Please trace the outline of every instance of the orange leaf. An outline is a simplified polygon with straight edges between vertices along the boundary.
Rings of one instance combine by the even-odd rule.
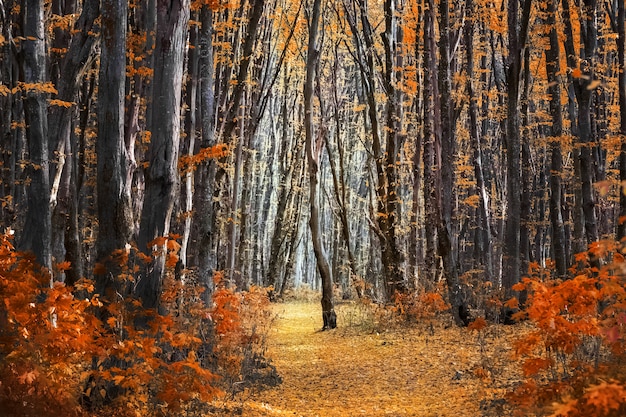
[[[525,376],[530,376],[535,375],[541,371],[547,369],[552,365],[552,361],[548,359],[540,358],[530,358],[525,361],[522,367]]]
[[[64,261],[66,262],[61,262],[56,264],[56,268],[60,271],[65,271],[70,269],[71,267],[71,262],[69,261]]]
[[[25,384],[32,385],[32,384],[35,380],[39,374],[37,370],[33,370],[25,373],[18,377],[18,381],[19,380],[21,384]]]
[[[513,297],[505,302],[504,305],[504,306],[509,308],[512,309],[518,309],[519,307],[519,302],[517,298],[515,297]]]
[[[468,325],[468,329],[473,330],[479,331],[487,327],[487,323],[485,319],[481,317],[478,318]]]
[[[151,241],[147,244],[147,247],[150,248],[154,246],[162,246],[166,243],[167,239],[166,237],[162,236],[160,236]]]

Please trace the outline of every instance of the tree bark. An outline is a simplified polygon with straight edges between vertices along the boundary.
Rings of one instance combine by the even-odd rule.
[[[138,240],[139,249],[151,254],[153,249],[147,245],[156,238],[168,235],[171,217],[179,186],[178,157],[180,134],[180,114],[182,77],[187,28],[190,10],[190,0],[157,0],[157,24],[155,54],[155,62],[151,108],[151,122],[150,126],[151,140],[148,157],[149,163],[146,174],[145,196]],[[151,270],[136,284],[136,293],[142,300],[145,308],[157,308],[159,303],[165,259],[163,252],[154,261]],[[162,252],[165,248],[156,248]]]
[[[435,98],[438,92],[437,83],[434,17],[434,1],[429,0],[425,11],[424,22],[424,86],[423,90],[424,146],[423,158],[424,176],[424,219],[430,219],[437,218],[436,189],[435,181],[437,165],[435,155],[435,143],[440,143],[439,132],[439,110],[435,104]],[[424,270],[427,278],[424,282],[435,282],[438,268],[436,254],[437,235],[436,230],[437,222],[425,221],[425,243]]]
[[[552,234],[551,239],[553,255],[556,268],[556,272],[559,277],[564,277],[567,272],[567,258],[565,236],[562,211],[562,188],[563,160],[561,147],[562,127],[561,92],[560,61],[560,50],[556,20],[556,16],[558,9],[558,0],[549,0],[547,4],[547,10],[546,25],[551,28],[549,34],[550,48],[546,50],[546,61],[548,88],[548,93],[550,97],[550,113],[552,118],[551,137],[550,190],[550,217]]]
[[[440,208],[437,228],[438,236],[438,251],[443,261],[444,274],[448,288],[450,302],[454,319],[458,325],[467,325],[469,321],[469,310],[463,295],[458,272],[458,254],[456,242],[458,236],[454,226],[454,222],[455,158],[456,152],[455,131],[451,93],[451,63],[449,5],[448,0],[441,0],[439,4],[439,29],[440,33],[438,77],[440,97],[441,115],[441,164],[440,169],[441,187],[438,187],[439,193],[438,203]]]
[[[580,165],[580,176],[582,207],[584,222],[585,237],[588,245],[597,241],[599,237],[598,230],[595,198],[593,186],[594,166],[594,159],[591,147],[593,146],[591,109],[593,98],[593,89],[587,88],[594,79],[594,69],[597,45],[597,0],[583,0],[582,5],[582,14],[579,19],[581,32],[580,41],[580,63],[576,62],[576,52],[574,42],[569,0],[562,0],[566,39],[565,46],[569,66],[581,72],[578,77],[572,77],[572,84],[578,106],[577,111],[578,139],[581,146],[579,159]]]
[[[519,16],[519,6],[520,0],[508,0],[508,30],[509,50],[507,74],[507,112],[505,145],[507,166],[507,206],[504,249],[505,270],[503,276],[502,283],[506,294],[505,297],[512,294],[512,287],[520,281],[521,269],[520,235],[521,219],[521,172],[520,157],[521,153],[519,107],[520,91],[519,87],[522,64],[522,52],[526,46],[526,42],[532,0],[523,0],[523,10],[521,20]]]
[[[622,142],[619,157],[620,180],[621,184],[620,191],[620,205],[617,232],[617,239],[621,241],[626,237],[626,62],[625,64],[626,36],[625,23],[626,17],[624,1],[617,1],[617,25],[618,39],[617,41],[619,73],[618,78],[619,98],[620,120],[620,133],[622,136]]]
[[[306,148],[309,177],[309,192],[310,214],[309,224],[312,242],[316,260],[317,268],[322,280],[322,295],[321,302],[322,308],[323,330],[336,328],[336,316],[333,303],[333,280],[332,273],[323,244],[319,210],[319,161],[323,144],[316,136],[314,121],[314,83],[317,71],[317,65],[319,61],[320,48],[318,35],[321,11],[321,0],[314,0],[309,23],[309,34],[306,63],[306,76],[304,90]]]
[[[23,34],[25,38],[22,42],[22,62],[23,82],[29,85],[23,93],[24,110],[26,126],[26,135],[28,144],[29,162],[27,169],[27,175],[30,180],[30,184],[27,188],[28,204],[24,229],[19,244],[19,249],[33,252],[38,263],[42,266],[52,270],[51,245],[50,179],[49,174],[47,99],[49,94],[44,91],[44,84],[47,80],[47,60],[45,42],[46,36],[45,31],[44,0],[26,0],[23,4],[24,10]]]
[[[466,50],[467,70],[467,85],[469,105],[470,141],[473,149],[474,171],[476,179],[476,186],[479,197],[478,215],[479,235],[475,244],[479,251],[485,270],[485,276],[488,281],[495,285],[493,253],[491,225],[491,218],[489,206],[489,195],[486,186],[483,164],[483,155],[478,120],[479,115],[478,100],[474,86],[474,52],[473,37],[475,25],[474,0],[468,0],[467,5],[468,14],[464,29],[464,38]]]
[[[217,265],[217,260],[215,254],[216,229],[215,218],[215,203],[213,197],[216,168],[216,160],[210,159],[201,163],[196,170],[195,175],[194,206],[204,208],[200,210],[194,210],[192,222],[192,253],[193,263],[197,268],[199,280],[206,287],[202,298],[209,305],[213,287],[213,273]],[[200,68],[199,92],[200,96],[201,139],[200,144],[202,148],[208,148],[215,145],[215,108],[213,42],[213,12],[209,6],[204,4],[200,12],[201,25],[199,42],[200,50],[199,64]]]
[[[198,26],[194,25],[189,28],[189,42],[191,47],[188,54],[187,69],[187,82],[185,99],[187,109],[185,115],[185,135],[186,143],[183,147],[190,158],[194,155],[196,146],[197,116],[198,91],[199,77],[199,55],[200,47]],[[188,266],[187,254],[191,235],[193,204],[194,197],[193,182],[194,171],[190,169],[184,172],[184,189],[182,206],[184,211],[183,218],[183,234],[180,252],[180,259],[184,268]],[[192,18],[197,20],[197,15]]]
[[[384,151],[379,147],[373,149],[377,164],[383,165],[378,169],[377,199],[380,210],[377,217],[379,227],[385,240],[381,242],[383,271],[386,295],[388,301],[393,300],[397,292],[405,292],[407,288],[403,271],[404,255],[400,249],[396,229],[399,224],[401,215],[401,206],[399,197],[398,170],[401,142],[400,133],[401,129],[400,116],[400,93],[396,86],[399,81],[396,72],[397,44],[396,34],[397,28],[397,13],[395,0],[386,0],[384,4],[385,24],[385,31],[382,36],[385,52],[385,67],[383,81],[384,89],[387,97],[385,122],[386,144]]]
[[[103,0],[102,5],[102,38],[98,96],[97,176],[98,209],[99,229],[97,244],[97,259],[106,267],[106,271],[96,276],[96,292],[105,296],[108,289],[112,287],[120,267],[111,256],[115,250],[124,250],[131,237],[133,220],[130,187],[127,183],[128,157],[125,145],[124,113],[126,68],[127,1],[123,0]]]

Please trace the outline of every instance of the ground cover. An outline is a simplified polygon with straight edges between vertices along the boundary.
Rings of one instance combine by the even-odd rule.
[[[378,322],[358,306],[358,301],[337,306],[339,329],[321,332],[321,315],[318,303],[302,302],[291,302],[274,305],[277,320],[268,340],[268,354],[283,380],[282,384],[274,388],[257,392],[242,392],[222,406],[220,413],[229,413],[253,417],[258,416],[458,416],[496,416],[513,415],[503,399],[506,391],[521,380],[515,365],[511,360],[513,334],[520,331],[519,326],[492,325],[480,332],[455,327],[444,319],[437,319],[430,323],[419,323],[408,326],[393,326]]]

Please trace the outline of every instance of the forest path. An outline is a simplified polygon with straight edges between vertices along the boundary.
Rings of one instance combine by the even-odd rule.
[[[474,375],[474,369],[484,367],[486,357],[509,356],[509,352],[491,352],[482,356],[476,333],[453,326],[446,328],[436,325],[434,334],[425,326],[407,329],[389,330],[380,334],[367,327],[369,318],[356,304],[337,306],[339,329],[321,332],[321,308],[318,303],[285,303],[274,306],[279,318],[269,337],[269,355],[284,381],[280,386],[243,398],[243,416],[456,416],[502,415],[502,410],[481,410],[481,404],[494,404],[480,399],[501,397],[503,391],[491,388],[493,381],[490,377],[481,380]],[[501,350],[509,343],[502,342],[511,335],[500,334],[494,344]]]

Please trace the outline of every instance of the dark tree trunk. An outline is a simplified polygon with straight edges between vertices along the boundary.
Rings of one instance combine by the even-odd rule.
[[[333,279],[331,270],[323,244],[319,210],[319,163],[323,142],[317,139],[314,123],[314,84],[319,60],[320,48],[318,35],[321,11],[321,0],[314,0],[309,23],[309,36],[306,63],[306,75],[304,91],[306,149],[310,185],[309,186],[310,217],[309,222],[313,247],[316,259],[317,266],[322,282],[322,297],[321,301],[322,307],[323,329],[331,329],[336,327],[336,316],[333,303]]]
[[[530,50],[525,47],[524,52],[523,72],[522,76],[523,88],[520,111],[521,115],[521,124],[520,129],[524,133],[520,139],[521,145],[521,186],[520,209],[520,276],[527,273],[532,254],[531,229],[532,226],[531,211],[533,192],[533,180],[530,142],[529,113],[529,107],[528,103],[530,84]],[[535,234],[539,234],[539,224],[534,229]],[[526,294],[520,294],[520,301],[524,302],[523,298]],[[539,204],[539,200],[535,203]]]
[[[593,89],[587,88],[594,80],[594,69],[597,45],[597,0],[583,0],[582,5],[582,15],[580,19],[581,34],[580,39],[580,63],[576,61],[576,48],[574,41],[569,0],[562,0],[565,31],[565,47],[569,67],[578,69],[580,73],[578,77],[573,77],[572,84],[578,106],[577,111],[577,122],[578,140],[581,146],[579,156],[582,212],[584,217],[584,228],[587,244],[595,243],[599,238],[596,213],[596,206],[593,185],[594,167],[591,109],[593,98]]]
[[[81,253],[74,250],[66,250],[67,246],[77,247],[75,243],[65,241],[66,231],[72,228],[72,216],[76,214],[76,208],[71,206],[76,202],[71,191],[74,186],[72,182],[73,173],[72,168],[76,155],[70,150],[74,146],[71,142],[77,138],[72,133],[72,119],[76,112],[75,106],[70,104],[75,101],[80,80],[87,67],[91,64],[97,39],[93,34],[95,20],[100,14],[100,0],[86,0],[83,5],[81,14],[73,28],[71,40],[65,38],[67,34],[58,33],[62,39],[55,38],[56,47],[60,49],[68,47],[64,58],[54,64],[58,69],[55,77],[58,100],[65,102],[63,106],[59,105],[52,106],[49,111],[49,139],[50,147],[56,151],[49,156],[56,159],[56,165],[51,166],[50,174],[52,179],[51,190],[52,225],[54,242],[52,249],[53,258],[58,262],[65,260],[70,261],[72,269],[79,266]],[[68,10],[58,12],[64,14],[75,13],[75,8],[71,5]],[[70,270],[65,273],[66,277],[77,273]],[[65,283],[71,283],[72,279]],[[66,236],[71,239],[72,235]]]
[[[148,157],[149,165],[146,171],[145,195],[138,241],[139,248],[147,253],[152,255],[152,249],[148,244],[156,238],[168,235],[173,208],[179,189],[178,155],[180,136],[180,113],[183,67],[187,28],[190,10],[190,0],[157,0],[157,16],[153,94],[151,105],[151,123],[149,127],[151,134],[151,142]],[[160,297],[165,258],[162,254],[154,260],[151,271],[137,283],[136,292],[146,308],[154,308],[158,307]],[[159,252],[165,248],[158,248]]]
[[[44,90],[44,84],[47,80],[44,5],[44,0],[27,0],[23,3],[24,11],[22,51],[22,76],[23,82],[34,86],[26,89],[23,94],[29,164],[26,172],[31,184],[27,187],[28,205],[24,228],[19,245],[19,249],[33,252],[37,261],[41,266],[51,269],[52,265],[51,250],[51,226],[50,189],[48,143],[48,121],[47,117],[48,105],[47,101],[48,95]]]
[[[126,182],[128,166],[128,157],[125,146],[124,125],[124,112],[126,69],[126,60],[127,2],[123,0],[107,0],[102,2],[102,32],[101,61],[99,78],[98,101],[97,180],[99,230],[97,244],[97,260],[106,267],[106,271],[96,276],[96,292],[105,296],[108,289],[112,288],[115,281],[111,279],[111,274],[115,277],[120,268],[112,255],[117,250],[124,250],[131,237],[133,223],[130,185]]]
[[[405,292],[407,287],[403,271],[404,255],[400,249],[396,229],[400,221],[401,213],[401,207],[399,195],[398,170],[401,143],[400,130],[400,93],[396,86],[398,79],[396,72],[397,46],[397,12],[394,0],[386,0],[384,4],[385,22],[385,31],[382,37],[385,51],[385,67],[383,83],[387,99],[385,128],[386,136],[386,145],[384,151],[379,147],[374,149],[377,164],[383,165],[378,169],[378,184],[376,189],[379,207],[378,223],[384,239],[381,243],[382,249],[382,255],[383,275],[387,300],[391,301],[397,292]]]
[[[458,269],[457,232],[454,226],[454,203],[456,143],[451,92],[451,60],[450,40],[449,1],[441,0],[439,4],[439,31],[440,29],[438,77],[440,97],[442,134],[441,139],[441,187],[438,187],[439,193],[440,215],[438,221],[438,251],[443,261],[444,273],[449,293],[449,300],[455,322],[459,325],[467,325],[469,321],[469,310],[464,299],[460,283]]]
[[[567,255],[562,210],[562,186],[563,162],[561,146],[562,128],[561,92],[560,59],[558,32],[556,24],[556,15],[558,8],[558,0],[549,0],[547,6],[546,25],[551,28],[549,36],[550,48],[546,50],[546,59],[548,90],[550,98],[550,113],[552,118],[551,135],[550,191],[550,218],[552,234],[551,239],[553,255],[556,268],[556,272],[559,277],[564,277],[567,271]]]
[[[507,74],[507,112],[505,145],[507,166],[507,208],[504,247],[504,259],[505,267],[502,282],[506,295],[512,294],[512,287],[520,281],[521,269],[520,235],[521,219],[521,171],[520,158],[521,154],[519,109],[520,99],[519,85],[522,66],[522,52],[526,44],[531,5],[532,0],[523,0],[523,10],[521,20],[519,14],[519,6],[520,0],[508,0],[508,30],[509,50]]]
[[[210,159],[201,163],[196,170],[195,175],[194,206],[204,208],[200,210],[194,210],[192,222],[192,253],[199,276],[199,280],[203,283],[205,289],[203,296],[206,303],[210,303],[210,298],[213,288],[213,273],[217,265],[215,244],[216,240],[215,203],[213,197],[216,168],[216,160]],[[200,14],[201,25],[199,44],[200,42],[200,87],[200,112],[202,132],[201,141],[201,148],[209,148],[215,145],[215,111],[213,45],[213,13],[208,5],[203,5]]]
[[[434,98],[437,93],[436,54],[434,36],[434,1],[429,1],[425,11],[424,24],[424,86],[423,91],[424,143],[423,161],[424,171],[424,189],[423,187],[425,209],[424,218],[429,219],[437,218],[436,207],[436,200],[435,171],[436,167],[434,143],[441,141],[437,139],[438,131],[438,124],[437,118],[439,114],[434,103]],[[425,246],[424,268],[428,282],[435,282],[437,269],[436,248],[436,222],[425,221]]]
[[[626,17],[624,1],[617,1],[618,8],[617,12],[618,52],[619,75],[618,77],[620,120],[620,133],[622,136],[622,141],[619,158],[620,180],[621,184],[619,216],[617,230],[617,239],[621,241],[626,235],[626,153],[626,139],[623,138],[626,136],[626,66],[625,62],[626,36],[625,23]]]

